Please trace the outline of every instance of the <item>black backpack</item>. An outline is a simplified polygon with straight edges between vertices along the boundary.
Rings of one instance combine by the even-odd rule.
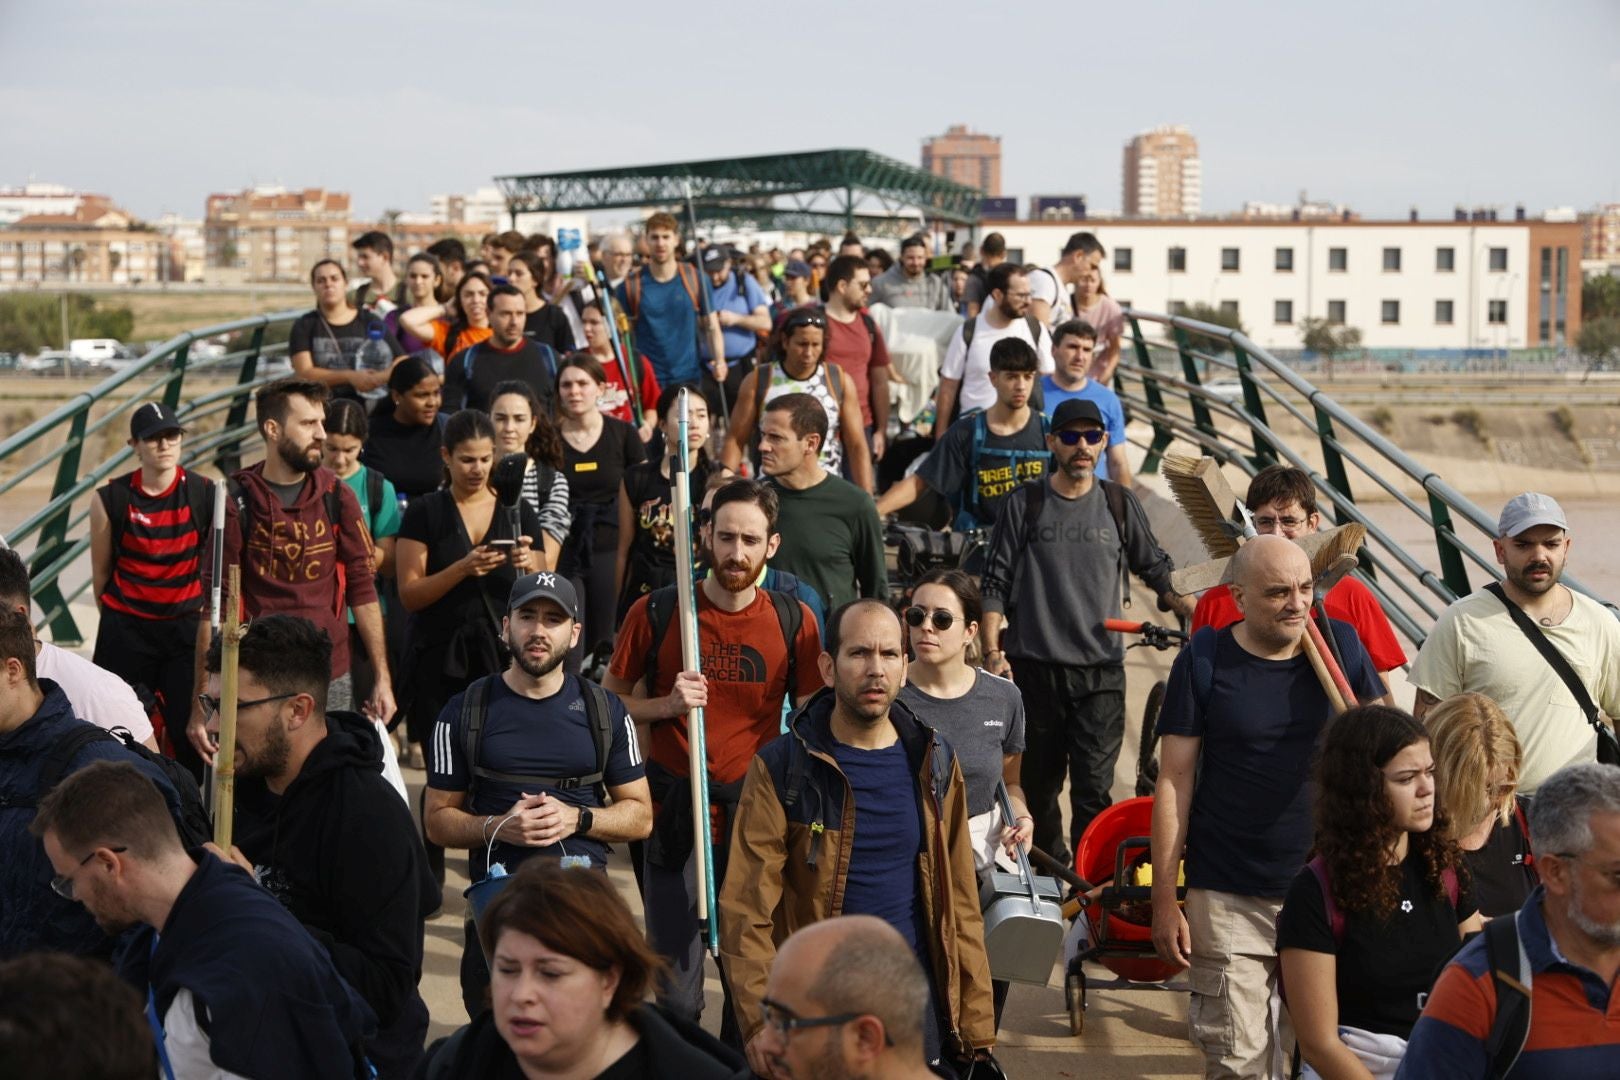
[[[1531,1023],[1532,968],[1520,942],[1515,913],[1495,917],[1485,924],[1484,932],[1487,962],[1496,997],[1496,1008],[1485,1051],[1492,1066],[1489,1075],[1494,1080],[1502,1080],[1513,1069],[1527,1041]]]
[[[213,481],[186,469],[184,480],[186,502],[190,510],[192,522],[200,545],[205,541],[211,527],[212,515]],[[118,554],[122,536],[127,523],[131,497],[131,487],[127,477],[120,477],[102,488],[102,496],[112,533],[112,545],[114,557]]]
[[[495,674],[475,679],[464,692],[460,714],[463,755],[467,764],[469,779],[466,801],[471,806],[474,790],[479,780],[512,784],[527,789],[546,787],[558,790],[572,790],[585,787],[594,787],[600,799],[606,795],[605,774],[612,746],[611,712],[606,691],[594,682],[580,678],[585,710],[596,748],[596,766],[594,772],[568,777],[552,777],[512,774],[486,768],[479,764],[482,736],[487,718],[491,681],[502,676]]]
[[[104,739],[116,741],[132,754],[160,769],[178,794],[180,808],[171,810],[183,846],[189,850],[213,840],[213,825],[198,785],[190,773],[174,759],[153,751],[135,740],[129,731],[121,727],[107,730],[82,722],[60,738],[51,748],[44,760],[35,797],[35,803],[53,790],[67,773],[73,760],[86,745]]]
[[[673,619],[677,598],[676,587],[672,585],[655,590],[648,595],[647,614],[650,630],[650,644],[644,660],[644,678],[648,693],[652,693],[658,677],[658,653]],[[787,697],[796,703],[797,668],[796,640],[802,626],[803,612],[799,599],[774,590],[761,589],[771,600],[776,612],[786,647],[787,661]]]

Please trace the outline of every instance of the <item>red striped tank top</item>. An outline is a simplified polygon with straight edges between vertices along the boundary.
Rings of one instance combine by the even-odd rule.
[[[200,559],[207,522],[193,522],[184,469],[177,469],[175,481],[164,491],[152,496],[141,489],[139,471],[112,481],[101,494],[110,517],[121,500],[127,507],[123,522],[112,521],[114,540],[114,567],[101,601],[112,609],[147,619],[171,619],[201,612],[203,605]],[[114,484],[125,488],[120,500],[108,500]]]

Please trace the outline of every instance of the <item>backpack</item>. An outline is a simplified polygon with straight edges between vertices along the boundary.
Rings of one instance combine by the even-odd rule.
[[[1128,524],[1129,518],[1126,512],[1126,491],[1123,486],[1109,480],[1097,478],[1097,482],[1101,487],[1109,513],[1116,526],[1120,540],[1120,552],[1116,563],[1122,589],[1122,606],[1128,610],[1131,606],[1131,601],[1126,559],[1131,534]],[[1023,483],[1025,514],[1025,532],[1024,543],[1026,547],[1034,542],[1036,521],[1044,505],[1047,488],[1047,481],[1045,477]]]
[[[605,774],[612,747],[611,711],[606,691],[594,682],[580,678],[586,715],[596,748],[595,771],[570,777],[550,777],[511,774],[485,768],[479,764],[479,755],[488,709],[491,681],[502,676],[495,674],[475,679],[464,692],[460,714],[462,747],[469,775],[466,803],[471,806],[474,791],[479,779],[517,785],[526,788],[548,787],[559,790],[573,790],[586,787],[594,788],[599,798],[606,798]]]
[[[343,562],[336,555],[342,520],[340,487],[343,482],[337,479],[324,494],[322,499],[332,530],[334,549],[334,568],[337,579],[336,597],[337,601],[336,611],[340,614],[346,609],[346,572]],[[251,518],[244,492],[236,479],[232,477],[227,479],[227,496],[236,508],[241,542],[245,549],[250,534]],[[381,500],[381,478],[379,474],[376,489],[378,502]],[[365,522],[361,522],[362,529],[369,535],[369,527]],[[368,480],[368,495],[373,491]],[[373,474],[377,470],[367,470]]]
[[[106,730],[81,722],[53,745],[43,762],[35,796],[35,803],[53,790],[66,774],[73,760],[86,745],[104,739],[114,740],[135,756],[157,767],[165,776],[178,795],[180,808],[171,810],[181,842],[189,850],[213,840],[213,824],[196,781],[188,771],[174,759],[153,751],[135,740],[129,730],[120,727]]]
[[[200,545],[207,537],[211,527],[212,515],[213,484],[205,477],[187,470],[184,476],[186,502],[190,510],[192,522]],[[103,498],[112,532],[112,548],[116,559],[128,518],[132,497],[131,486],[125,477],[105,485]]]
[[[1044,439],[1049,433],[1049,423],[1047,418],[1040,410],[1032,409],[1037,417],[1043,442],[1042,448],[1038,450],[1010,449],[996,449],[994,453],[1007,459],[1013,474],[1016,478],[1018,463],[1037,458],[1051,459],[1051,451],[1045,448]],[[968,475],[970,479],[976,477],[979,461],[989,434],[987,411],[981,411],[973,416],[973,428],[968,461]],[[975,524],[982,519],[978,485],[975,481],[962,499],[961,512],[971,517]],[[1045,474],[1042,475],[1040,484],[1044,489]],[[1044,499],[1044,492],[1035,498]]]
[[[525,338],[526,342],[540,349],[551,379],[552,385],[556,382],[559,364],[556,352],[549,344]],[[476,343],[461,352],[462,361],[461,366],[465,385],[470,389],[472,385],[475,357],[481,343]]]
[[[653,590],[648,596],[647,615],[651,634],[649,647],[644,658],[644,676],[647,689],[651,693],[658,677],[658,654],[672,622],[677,599],[676,585]],[[800,602],[795,598],[775,590],[761,589],[770,599],[775,609],[786,648],[787,662],[787,699],[796,701],[797,669],[796,640],[802,626],[803,612]]]
[[[769,369],[781,365],[776,361],[767,361],[758,365],[755,376],[755,407],[756,427],[763,413],[771,381]],[[841,402],[843,371],[835,364],[825,361],[821,361],[823,380],[828,390],[833,396],[835,401]],[[836,431],[828,431],[829,440],[837,435]]]
[[[645,271],[644,267],[638,266],[631,270],[624,283],[626,303],[629,319],[633,322],[638,319],[641,295],[643,290],[642,277]],[[686,261],[677,261],[678,276],[689,295],[692,301],[695,314],[701,319],[703,313],[700,289],[696,267]]]
[[[1047,333],[1046,329],[1033,314],[1025,314],[1024,319],[1030,331],[1032,339],[1032,345],[1038,350],[1042,334]],[[965,349],[971,345],[974,336],[978,317],[964,321],[961,331],[962,338]]]
[[[1488,1075],[1494,1080],[1502,1080],[1513,1069],[1527,1041],[1532,1019],[1533,970],[1518,933],[1516,912],[1494,918],[1486,923],[1483,932],[1487,961],[1496,997],[1496,1007],[1485,1049],[1492,1068]]]

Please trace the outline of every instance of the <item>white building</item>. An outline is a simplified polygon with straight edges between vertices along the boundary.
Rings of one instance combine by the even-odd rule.
[[[1322,222],[1093,220],[1081,223],[999,222],[992,226],[1006,238],[1010,260],[1047,265],[1055,261],[1069,235],[1080,228],[1093,232],[1108,250],[1102,267],[1105,290],[1123,305],[1172,314],[1198,302],[1236,313],[1251,338],[1267,349],[1300,349],[1300,322],[1314,316],[1361,329],[1364,348],[1480,350],[1559,346],[1573,341],[1580,327],[1580,223],[1520,222]]]
[[[0,187],[0,227],[12,225],[24,217],[43,215],[69,216],[75,214],[85,198],[83,194],[63,185],[30,182],[19,187]]]
[[[170,211],[161,215],[153,224],[157,231],[169,239],[169,247],[166,255],[168,264],[159,274],[160,280],[176,280],[190,282],[203,281],[207,247],[205,223],[202,219],[188,219],[177,213]]]
[[[431,197],[430,204],[433,224],[456,224],[498,231],[507,228],[509,221],[506,202],[498,187],[483,187],[470,194],[439,194]]]

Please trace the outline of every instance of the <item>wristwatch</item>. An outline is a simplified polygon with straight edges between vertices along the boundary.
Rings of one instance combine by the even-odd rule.
[[[593,814],[591,809],[587,807],[579,807],[577,826],[574,835],[583,836],[587,834],[593,826]]]

